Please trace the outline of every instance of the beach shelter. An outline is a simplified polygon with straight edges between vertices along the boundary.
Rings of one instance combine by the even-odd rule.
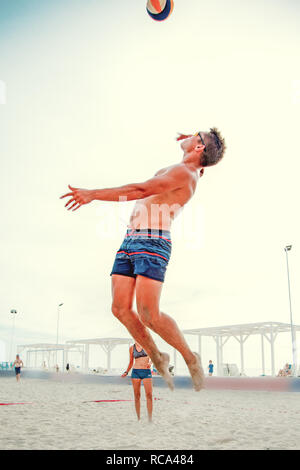
[[[265,375],[265,365],[264,340],[267,340],[271,349],[271,367],[272,375],[275,376],[275,341],[279,333],[291,332],[291,326],[289,323],[271,322],[261,322],[257,323],[251,323],[214,327],[190,329],[183,330],[184,334],[194,335],[198,336],[198,350],[201,357],[201,340],[203,336],[211,337],[215,342],[216,346],[217,368],[218,375],[222,375],[223,352],[223,348],[230,338],[233,338],[240,343],[240,352],[241,374],[244,374],[244,344],[250,335],[260,335],[261,339],[261,350],[262,374]],[[295,337],[297,331],[300,331],[300,325],[295,325],[293,326]],[[174,351],[174,362],[176,365],[176,351]]]
[[[94,338],[92,339],[83,339],[77,340],[67,341],[68,344],[77,345],[84,345],[85,350],[85,354],[84,369],[88,372],[89,364],[89,359],[90,345],[99,345],[103,349],[106,354],[107,358],[107,370],[110,371],[111,369],[111,352],[117,345],[122,344],[133,344],[133,339],[129,338]]]
[[[83,363],[84,351],[82,347],[75,345],[62,344],[42,343],[36,343],[32,344],[17,345],[18,354],[26,350],[26,367],[31,367],[38,368],[38,356],[42,356],[42,362],[46,358],[48,362],[49,368],[57,363],[57,353],[62,350],[62,364],[63,370],[69,361],[69,353],[73,351],[74,352],[79,352],[81,355],[82,364]],[[53,352],[55,354],[55,358],[51,358]],[[34,356],[34,361],[32,361],[32,356]]]

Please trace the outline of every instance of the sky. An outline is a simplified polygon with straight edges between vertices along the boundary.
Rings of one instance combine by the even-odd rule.
[[[300,324],[299,305],[300,252],[299,193],[300,151],[298,146],[300,99],[299,27],[300,7],[298,0],[213,0],[209,2],[176,0],[172,16],[164,23],[156,23],[146,13],[144,0],[0,0],[0,156],[1,252],[0,319],[1,361],[8,358],[12,335],[12,308],[17,310],[13,345],[34,342],[56,342],[57,305],[61,302],[59,341],[98,337],[128,337],[128,333],[111,313],[110,272],[116,251],[120,246],[133,203],[94,202],[73,213],[67,212],[59,196],[65,193],[69,184],[90,189],[116,186],[148,179],[159,169],[180,161],[183,153],[175,139],[177,132],[191,133],[217,126],[227,141],[227,150],[222,163],[206,171],[192,200],[175,222],[172,232],[173,249],[161,300],[161,308],[175,319],[181,329],[266,321],[290,322],[284,245],[292,244],[289,261],[294,324]],[[258,336],[245,345],[245,365],[248,370],[260,367],[260,344]],[[276,341],[276,369],[292,359],[290,336],[285,334]],[[232,339],[224,348],[224,361],[239,364],[239,344]],[[126,346],[119,346],[113,354],[112,367],[125,367]],[[203,361],[217,360],[212,340],[203,340]],[[95,349],[92,358],[93,365],[104,365],[104,352]],[[170,351],[169,347],[155,336],[161,349]],[[189,343],[195,348],[195,338],[188,337]]]

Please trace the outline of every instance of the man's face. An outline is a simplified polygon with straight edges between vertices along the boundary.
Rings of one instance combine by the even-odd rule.
[[[197,135],[188,138],[182,141],[181,146],[182,150],[186,153],[189,153],[196,149],[197,151],[197,146],[201,146],[203,145],[202,143],[199,135]],[[204,137],[204,133],[201,133],[202,137],[203,139]]]

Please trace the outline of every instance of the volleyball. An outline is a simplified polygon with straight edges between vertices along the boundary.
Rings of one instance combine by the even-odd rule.
[[[174,0],[147,0],[147,4],[146,8],[148,13],[151,18],[157,21],[163,21],[167,19],[171,14],[173,9],[174,4]]]

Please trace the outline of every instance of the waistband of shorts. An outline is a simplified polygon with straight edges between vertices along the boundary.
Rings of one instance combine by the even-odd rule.
[[[150,228],[146,229],[127,229],[126,237],[127,235],[127,237],[152,238],[160,238],[165,240],[171,243],[171,235],[170,231],[166,230],[158,229],[153,229]]]

